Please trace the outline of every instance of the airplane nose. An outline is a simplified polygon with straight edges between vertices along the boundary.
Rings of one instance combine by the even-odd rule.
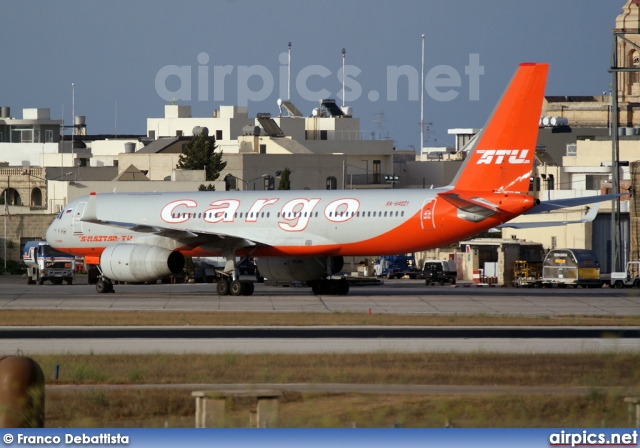
[[[56,233],[55,228],[55,220],[48,228],[45,235],[45,240],[46,238],[47,243],[51,245],[54,239],[55,233]]]

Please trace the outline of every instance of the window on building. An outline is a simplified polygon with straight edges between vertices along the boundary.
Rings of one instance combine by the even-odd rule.
[[[640,53],[636,50],[632,50],[629,54],[629,67],[635,69],[640,69]],[[630,84],[629,89],[629,93],[633,93],[631,89],[632,89],[634,84],[640,83],[640,72],[633,72],[629,73],[629,78]]]
[[[585,175],[585,188],[588,190],[600,190],[603,182],[609,180],[609,175]]]
[[[48,143],[52,143],[53,141],[53,130],[45,130],[45,142]]]
[[[176,137],[182,137],[183,135],[183,131],[181,130],[176,130]]]
[[[337,179],[333,176],[331,176],[326,179],[326,189],[329,190],[336,190],[337,188]]]
[[[259,146],[259,150],[260,154],[266,154],[266,144],[260,144]]]
[[[150,138],[155,140],[155,136],[156,134],[154,130],[149,130],[148,134],[149,138]]]
[[[381,181],[381,161],[379,160],[373,160],[373,183],[378,185]]]
[[[33,129],[12,129],[11,132],[11,142],[16,143],[33,143]]]
[[[265,176],[264,179],[264,190],[275,190],[275,178],[272,176]]]
[[[216,130],[215,136],[216,140],[223,140],[223,131],[221,130]]]

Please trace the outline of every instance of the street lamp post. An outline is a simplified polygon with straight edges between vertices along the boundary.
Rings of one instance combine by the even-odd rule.
[[[253,182],[253,188],[254,192],[256,190],[255,185],[255,180],[262,179],[263,179],[268,176],[268,174],[264,174],[256,178],[249,181],[249,182]],[[247,187],[248,189],[248,186]]]
[[[248,181],[246,181],[238,177],[231,174],[227,174],[225,177],[226,180],[228,177],[232,177],[240,181],[244,184],[244,191],[248,190],[248,184],[255,181],[256,180],[267,177],[268,175],[269,174],[264,174]],[[255,182],[253,185],[255,191]]]

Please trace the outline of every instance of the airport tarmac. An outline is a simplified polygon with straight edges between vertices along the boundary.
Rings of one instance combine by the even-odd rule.
[[[82,284],[66,285],[29,285],[18,276],[0,276],[0,309],[120,310],[187,311],[199,312],[206,311],[301,312],[332,313],[336,312],[453,315],[498,315],[549,316],[570,315],[617,316],[640,315],[640,290],[603,288],[595,289],[524,289],[495,287],[459,286],[427,287],[422,281],[409,279],[387,280],[381,285],[354,286],[347,296],[313,295],[308,287],[256,285],[254,296],[217,296],[214,284],[192,284],[115,285],[115,293],[98,294],[93,285]],[[76,278],[85,280],[84,275]]]
[[[640,316],[640,291],[633,289],[525,289],[467,286],[426,287],[422,281],[405,279],[385,281],[383,285],[353,286],[348,296],[314,296],[307,287],[256,285],[255,295],[247,297],[217,296],[214,284],[136,285],[116,285],[114,294],[98,294],[93,285],[26,285],[26,281],[16,276],[0,276],[0,309],[35,309],[125,311],[242,311],[287,313],[296,312],[337,313],[343,312],[404,314],[513,316]],[[470,352],[533,353],[587,353],[640,352],[640,337],[557,337],[510,335],[503,337],[464,336],[386,337],[368,335],[364,337],[254,337],[250,334],[231,337],[187,337],[155,335],[151,337],[123,337],[115,332],[95,337],[87,333],[84,338],[52,333],[43,338],[35,334],[14,339],[0,334],[0,353],[8,354],[67,353],[90,354],[112,353],[129,354],[152,353],[333,353],[378,352]]]

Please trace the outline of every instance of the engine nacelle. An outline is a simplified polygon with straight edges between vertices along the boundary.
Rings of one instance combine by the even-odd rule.
[[[282,281],[299,281],[304,282],[324,278],[328,272],[326,257],[303,258],[266,258],[257,258],[257,267],[260,275],[269,280]],[[344,265],[344,261],[341,256],[331,257],[331,273],[335,274],[341,271]]]
[[[153,246],[141,244],[118,244],[106,248],[101,255],[100,263],[104,276],[112,280],[127,282],[141,282],[154,281],[172,274],[181,273],[185,264],[184,256],[179,252]]]

